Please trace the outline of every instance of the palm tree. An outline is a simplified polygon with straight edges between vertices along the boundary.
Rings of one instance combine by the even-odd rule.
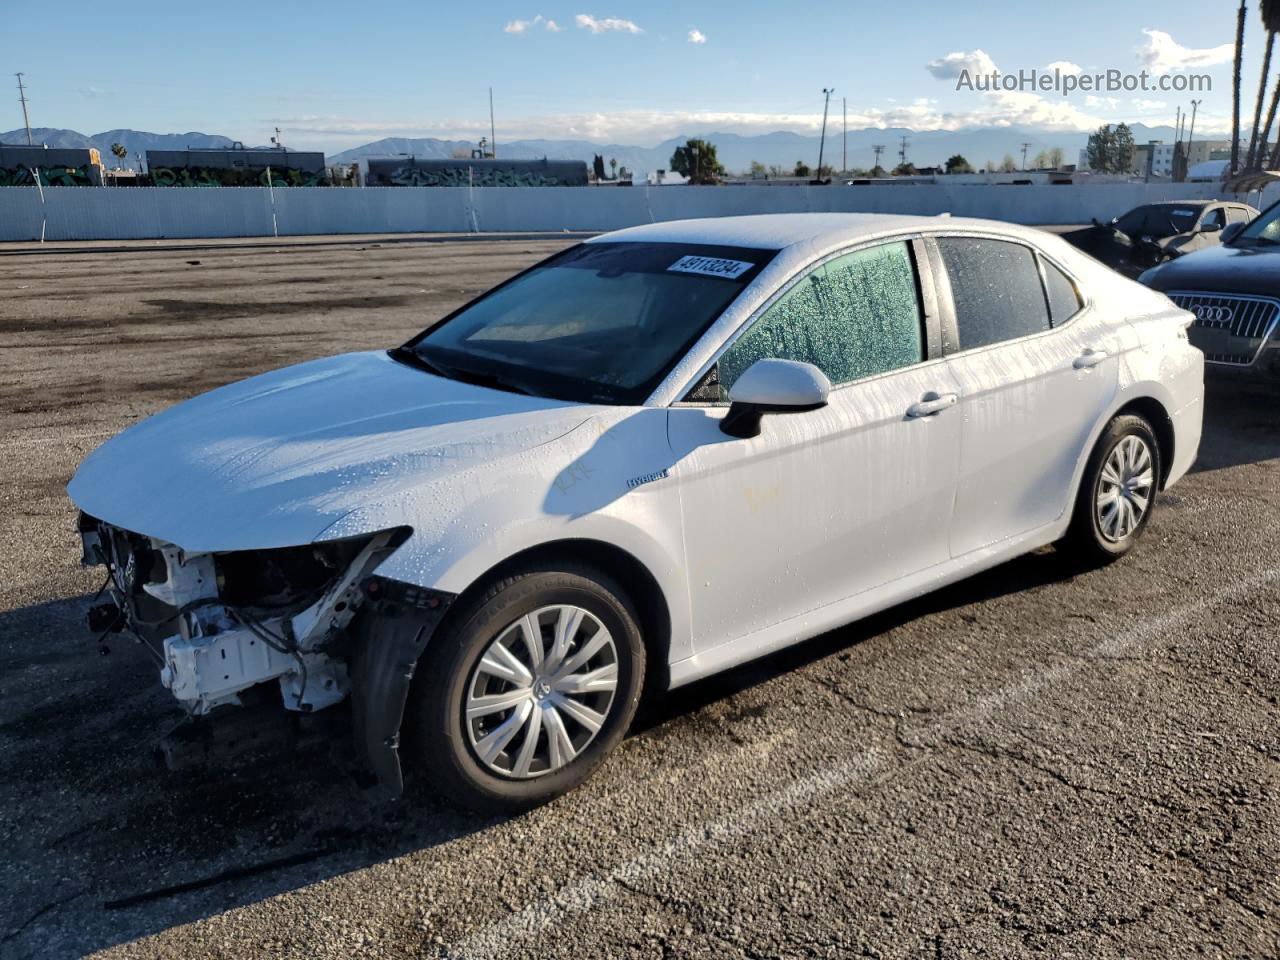
[[[1263,165],[1270,134],[1280,101],[1280,77],[1278,77],[1274,89],[1260,141],[1258,164]],[[1261,14],[1264,26],[1268,30],[1270,38],[1274,38],[1280,30],[1280,0],[1261,0]],[[1274,169],[1280,161],[1280,143],[1272,154],[1268,167]]]
[[[1237,26],[1233,67],[1233,117],[1230,172],[1234,175],[1239,169],[1240,112],[1241,72],[1246,15],[1246,1],[1241,0],[1237,16]]]
[[[1259,149],[1259,136],[1262,111],[1276,36],[1275,28],[1268,21],[1269,11],[1272,17],[1280,17],[1280,3],[1261,0],[1260,11],[1267,34],[1263,61],[1253,121],[1249,148],[1245,166],[1246,170],[1253,170],[1262,165],[1262,157],[1259,153],[1266,154],[1266,141],[1264,136]],[[1272,121],[1268,118],[1268,129]]]

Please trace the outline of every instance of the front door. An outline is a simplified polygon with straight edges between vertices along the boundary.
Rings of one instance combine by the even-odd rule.
[[[943,360],[926,358],[924,327],[910,245],[898,241],[842,255],[808,272],[768,306],[717,362],[718,394],[723,401],[735,379],[759,358],[774,357],[814,362],[833,384],[828,407],[812,412],[765,415],[759,437],[735,440],[718,430],[724,403],[672,406],[668,423],[684,522],[695,653],[703,651],[947,560],[947,538],[958,463],[961,424],[952,403],[958,390]]]

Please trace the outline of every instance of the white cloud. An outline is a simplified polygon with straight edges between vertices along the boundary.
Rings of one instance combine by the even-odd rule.
[[[1131,101],[1135,106],[1142,110],[1159,110],[1167,108],[1168,104],[1167,101],[1136,98]]]
[[[637,24],[630,20],[618,18],[599,18],[586,14],[577,14],[574,20],[579,28],[586,29],[595,34],[615,31],[636,34],[644,32]]]
[[[697,27],[689,30],[687,37],[689,43],[701,45],[706,43],[706,36]]]
[[[80,94],[87,98],[95,99],[108,97],[112,94],[108,91],[93,85],[85,87],[79,89]]]
[[[967,125],[1073,130],[1091,129],[1099,125],[1099,119],[1083,112],[1061,99],[1052,101],[1032,92],[996,90],[980,93],[987,107],[964,113],[938,113],[932,106],[916,107],[928,125],[916,129],[953,129]],[[972,51],[958,51],[928,62],[925,68],[936,78],[942,80],[959,80],[966,72],[971,82],[982,76],[999,72],[999,68],[987,53],[977,48]]]
[[[1101,109],[1105,109],[1113,111],[1117,109],[1120,103],[1119,99],[1111,97],[1101,97],[1094,95],[1087,95],[1085,99],[1086,105],[1093,108]]]
[[[991,58],[983,51],[979,49],[971,52],[953,52],[944,57],[930,61],[925,66],[936,79],[958,79],[965,70],[972,76],[978,74],[989,74],[995,72],[997,68]]]
[[[515,34],[522,34],[541,24],[546,31],[553,32],[560,32],[561,28],[554,20],[545,18],[541,14],[537,14],[533,18],[525,20],[516,19],[508,22],[504,27],[504,32]]]
[[[1229,62],[1234,58],[1234,44],[1228,43],[1206,48],[1188,48],[1177,43],[1168,32],[1151,29],[1143,29],[1148,41],[1137,48],[1138,58],[1146,68],[1155,73],[1164,73],[1196,67],[1207,67]]]
[[[1045,68],[1046,72],[1051,73],[1056,70],[1065,76],[1079,76],[1084,72],[1082,67],[1074,62],[1063,60],[1048,63]]]

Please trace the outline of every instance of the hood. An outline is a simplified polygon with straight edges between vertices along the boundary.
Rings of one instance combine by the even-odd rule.
[[[1280,297],[1280,247],[1215,246],[1166,263],[1142,276],[1144,284],[1162,292],[1177,291],[1207,291]]]
[[[493,464],[565,435],[593,415],[591,406],[515,394],[449,380],[399,363],[380,351],[337,356],[289,367],[216,389],[138,423],[102,445],[83,462],[67,488],[72,500],[86,513],[120,527],[171,542],[192,553],[288,546],[310,542],[350,511],[453,472],[483,464]]]

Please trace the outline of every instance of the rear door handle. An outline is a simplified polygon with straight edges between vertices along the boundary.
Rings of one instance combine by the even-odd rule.
[[[1106,359],[1108,355],[1104,350],[1087,349],[1072,362],[1075,369],[1086,369],[1094,367]]]
[[[958,401],[958,395],[954,393],[940,394],[933,392],[928,392],[922,399],[908,407],[906,414],[908,418],[922,418],[935,415],[955,405]]]

